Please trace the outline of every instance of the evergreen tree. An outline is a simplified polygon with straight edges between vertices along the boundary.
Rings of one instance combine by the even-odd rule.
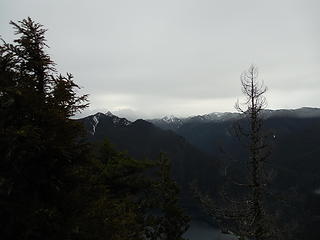
[[[73,172],[75,176],[77,185],[71,193],[69,202],[74,204],[69,206],[74,217],[72,224],[71,229],[77,229],[73,233],[71,238],[80,239],[145,240],[145,239],[156,240],[183,240],[182,235],[188,228],[189,217],[186,216],[178,204],[178,186],[171,180],[170,173],[170,166],[167,159],[161,158],[159,163],[147,160],[136,160],[123,153],[116,151],[114,147],[106,140],[93,155],[86,164],[81,164],[75,167]],[[156,173],[157,177],[153,174]]]
[[[46,30],[40,25],[27,18],[17,23],[11,22],[19,37],[12,44],[6,43],[3,39],[0,48],[0,132],[0,190],[1,198],[0,207],[1,235],[3,239],[54,239],[62,233],[61,226],[63,215],[61,210],[63,205],[62,200],[66,184],[65,171],[79,155],[81,149],[75,139],[79,137],[80,125],[73,120],[69,119],[74,113],[86,107],[86,95],[78,97],[75,90],[79,87],[73,82],[71,73],[65,77],[57,73],[54,67],[54,63],[45,51],[47,47],[44,34]]]
[[[136,160],[116,150],[106,141],[98,152],[95,147],[80,143],[82,128],[79,122],[70,118],[76,112],[86,107],[87,95],[78,96],[76,92],[77,87],[71,74],[64,76],[56,72],[54,63],[46,52],[45,28],[28,18],[17,23],[11,22],[19,37],[11,44],[3,41],[0,47],[0,198],[0,239],[80,239],[145,240],[147,236],[158,240],[163,239],[182,240],[181,236],[187,228],[188,219],[178,205],[178,188],[169,176],[170,169],[167,161],[162,161],[159,177],[151,176],[157,166],[154,162],[143,160]]]
[[[154,205],[158,211],[158,215],[154,216],[150,216],[150,219],[153,223],[153,227],[148,230],[148,235],[151,240],[181,240],[185,239],[181,236],[188,230],[189,226],[190,217],[186,215],[182,208],[179,205],[179,189],[176,182],[173,181],[171,177],[171,167],[170,162],[162,153],[158,164],[159,167],[157,180],[153,184],[153,197],[149,197],[153,200]]]

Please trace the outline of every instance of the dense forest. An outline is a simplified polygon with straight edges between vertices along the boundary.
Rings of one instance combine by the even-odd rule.
[[[56,64],[47,52],[46,30],[42,25],[28,18],[18,22],[10,22],[17,38],[11,44],[2,39],[0,50],[0,239],[46,239],[183,240],[193,217],[208,221],[213,228],[218,228],[228,236],[232,236],[240,240],[299,239],[315,240],[319,238],[319,194],[314,192],[320,185],[317,142],[320,132],[320,116],[317,109],[301,109],[306,118],[300,118],[299,111],[287,113],[266,110],[265,87],[258,79],[257,67],[252,66],[241,75],[241,85],[246,101],[243,105],[237,104],[238,113],[229,113],[222,116],[198,116],[190,118],[170,120],[166,119],[138,120],[132,122],[109,113],[99,113],[80,119],[75,119],[74,115],[89,107],[89,95],[79,95],[79,88],[72,74],[61,75],[55,68]]]

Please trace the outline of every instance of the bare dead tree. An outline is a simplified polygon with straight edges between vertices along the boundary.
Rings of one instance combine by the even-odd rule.
[[[258,71],[256,67],[252,65],[248,70],[241,74],[241,79],[242,91],[246,98],[245,105],[243,109],[237,101],[236,105],[236,109],[244,114],[248,118],[249,130],[245,135],[249,137],[249,141],[248,145],[249,155],[247,165],[249,172],[248,186],[250,191],[250,194],[248,200],[250,201],[249,210],[247,217],[250,221],[250,225],[249,237],[260,240],[269,239],[270,232],[267,216],[264,205],[266,194],[266,187],[267,185],[265,167],[265,163],[268,156],[268,146],[265,141],[265,136],[262,130],[263,121],[261,115],[262,110],[266,107],[266,100],[264,95],[267,90],[263,83],[258,81]]]
[[[210,215],[216,219],[222,229],[223,232],[232,234],[243,240],[261,240],[278,239],[276,228],[273,227],[273,219],[267,212],[266,207],[266,203],[268,179],[265,166],[270,153],[270,149],[266,139],[267,137],[262,129],[263,125],[262,113],[266,105],[266,99],[264,95],[267,89],[262,82],[258,81],[258,72],[257,67],[251,65],[248,70],[242,73],[240,78],[243,93],[246,98],[245,102],[241,105],[238,100],[235,107],[244,116],[245,128],[238,124],[236,130],[238,136],[245,139],[245,145],[248,151],[248,156],[245,164],[247,172],[245,180],[241,183],[232,180],[233,184],[245,189],[240,192],[246,193],[236,197],[235,194],[228,194],[227,190],[222,190],[221,194],[224,203],[222,205],[208,196],[196,191],[196,195]]]

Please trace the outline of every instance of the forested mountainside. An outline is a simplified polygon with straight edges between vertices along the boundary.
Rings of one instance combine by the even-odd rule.
[[[310,237],[318,235],[315,225],[319,224],[320,208],[318,207],[320,203],[320,163],[319,159],[320,149],[319,143],[320,137],[320,109],[314,108],[303,108],[294,110],[265,110],[263,114],[264,120],[264,128],[269,137],[268,141],[270,146],[270,156],[268,162],[269,170],[273,173],[271,185],[276,194],[287,193],[289,197],[287,201],[294,205],[296,213],[306,227],[304,231],[308,233]],[[202,116],[193,117],[182,119],[172,117],[170,118],[154,119],[149,121],[164,129],[169,129],[182,136],[195,146],[207,154],[217,156],[220,161],[225,165],[225,169],[232,165],[234,169],[234,174],[240,174],[243,163],[247,156],[243,142],[239,141],[236,135],[235,128],[239,125],[245,126],[246,122],[238,113],[215,113]]]
[[[107,139],[119,150],[128,152],[129,155],[137,159],[148,159],[153,160],[158,159],[161,153],[164,153],[172,162],[174,178],[178,181],[184,193],[190,192],[190,183],[195,180],[203,184],[210,182],[214,188],[219,184],[221,178],[219,175],[219,161],[214,157],[204,153],[184,139],[184,137],[180,136],[173,132],[168,130],[163,130],[144,120],[138,120],[131,122],[124,118],[120,118],[108,112],[107,114],[99,113],[87,117],[80,120],[87,129],[87,133],[86,137],[89,142],[100,142]]]
[[[264,127],[269,136],[269,142],[271,150],[270,160],[274,168],[288,172],[293,171],[301,173],[300,181],[307,181],[310,189],[310,181],[315,183],[311,186],[316,188],[317,183],[312,180],[320,171],[320,164],[318,160],[320,152],[320,147],[318,143],[320,138],[320,109],[312,108],[303,108],[295,110],[281,110],[273,111],[269,110],[264,112]],[[198,116],[184,119],[174,119],[168,122],[168,118],[149,120],[154,124],[164,129],[170,129],[204,152],[210,155],[217,156],[222,162],[235,161],[245,158],[246,154],[242,145],[235,133],[235,126],[244,124],[246,120],[236,113],[223,113],[218,116],[215,113],[202,116]],[[172,127],[174,122],[180,122],[179,127]],[[278,182],[285,186],[286,181],[282,180]]]
[[[224,172],[227,168],[235,174],[241,174],[242,170],[241,162],[246,158],[246,152],[234,133],[235,124],[245,125],[245,120],[238,114],[229,113],[223,114],[213,114],[185,119],[171,118],[152,120],[152,123],[142,120],[131,122],[125,119],[114,116],[110,112],[106,114],[100,113],[81,119],[87,130],[87,139],[91,142],[98,142],[107,138],[120,150],[126,150],[131,155],[137,158],[143,158],[156,159],[161,151],[166,153],[173,163],[173,174],[180,184],[185,199],[190,199],[189,183],[198,179],[200,187],[212,193],[216,193],[224,180]],[[320,149],[318,145],[320,133],[320,119],[318,109],[303,108],[298,110],[266,111],[264,115],[265,130],[268,132],[271,151],[269,162],[269,169],[272,174],[272,193],[289,196],[287,200],[294,207],[290,216],[295,216],[297,222],[304,221],[303,234],[308,232],[310,239],[318,234],[314,224],[319,224],[320,209],[318,208],[320,201],[319,189],[320,185],[320,164],[318,160]]]

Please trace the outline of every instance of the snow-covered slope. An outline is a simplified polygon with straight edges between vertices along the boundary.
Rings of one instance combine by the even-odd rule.
[[[170,116],[166,116],[160,119],[151,119],[146,121],[148,121],[163,129],[169,129],[174,130],[178,129],[182,126],[187,123],[207,122],[218,121],[223,121],[240,118],[242,116],[238,113],[234,113],[228,112],[223,113],[217,112],[213,112],[213,113],[202,115],[192,116],[184,118],[179,118],[172,115]]]
[[[163,129],[177,130],[185,124],[190,123],[195,123],[218,122],[234,120],[239,119],[243,116],[243,114],[231,112],[214,112],[209,114],[192,116],[184,118],[175,117],[174,115],[164,117],[159,119],[154,119],[146,120]],[[271,110],[267,109],[262,111],[262,117],[266,119],[275,117],[308,118],[320,117],[320,109],[318,108],[303,107],[298,109],[289,109]]]

